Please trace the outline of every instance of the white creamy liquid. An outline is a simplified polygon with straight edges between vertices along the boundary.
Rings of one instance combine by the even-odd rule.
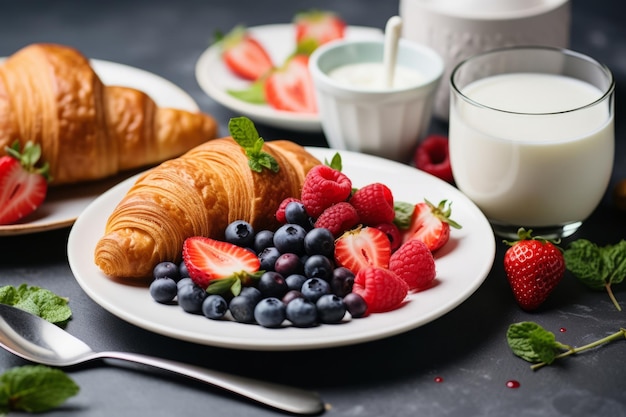
[[[383,63],[373,62],[365,62],[363,63],[349,64],[341,66],[330,71],[327,75],[336,81],[346,85],[368,90],[387,90]],[[397,89],[411,87],[415,86],[423,82],[423,77],[418,71],[402,66],[396,66],[393,81],[392,88]]]
[[[451,162],[457,186],[476,203],[490,220],[505,224],[530,227],[562,225],[583,220],[590,215],[601,199],[607,187],[613,167],[614,145],[613,118],[609,111],[609,101],[605,100],[592,106],[574,111],[568,111],[594,102],[602,96],[602,92],[590,84],[564,76],[543,74],[518,73],[493,76],[470,84],[462,90],[464,95],[483,105],[516,113],[509,113],[472,105],[458,98],[452,103],[449,129]]]

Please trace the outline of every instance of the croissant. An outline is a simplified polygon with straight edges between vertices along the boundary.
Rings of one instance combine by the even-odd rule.
[[[0,67],[0,154],[17,139],[23,144],[27,141],[39,143],[42,149],[42,160],[49,162],[52,184],[56,185],[101,179],[123,171],[155,164],[180,155],[195,146],[215,137],[217,133],[217,123],[210,115],[169,108],[159,108],[147,94],[135,89],[117,86],[105,86],[92,68],[88,59],[72,47],[53,44],[32,44],[14,53]]]
[[[105,274],[112,277],[137,279],[149,278],[155,265],[163,260],[180,262],[183,242],[187,237],[200,235],[220,239],[224,238],[224,230],[230,222],[241,219],[248,220],[255,230],[276,227],[275,211],[284,198],[299,196],[304,179],[309,169],[320,162],[302,147],[290,141],[277,141],[265,142],[263,150],[273,156],[279,164],[279,172],[264,170],[260,173],[250,170],[245,152],[231,137],[209,141],[189,151],[181,157],[167,161],[141,175],[114,210],[107,221],[104,235],[98,242],[95,249],[95,262]]]

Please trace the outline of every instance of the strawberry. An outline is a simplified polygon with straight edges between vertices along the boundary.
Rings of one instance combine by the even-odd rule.
[[[239,294],[242,284],[247,284],[261,275],[259,258],[253,252],[230,243],[199,236],[187,238],[183,244],[183,259],[190,277],[196,284],[212,293],[220,293],[230,290],[235,295]]]
[[[365,314],[386,312],[398,308],[405,299],[408,293],[408,285],[397,275],[393,272],[387,269],[373,266],[369,266],[360,270],[355,276],[352,292],[361,296],[365,301],[367,305],[367,310]]]
[[[337,14],[329,11],[313,10],[299,13],[294,17],[294,22],[296,33],[296,44],[308,41],[313,41],[318,46],[333,40],[343,38],[345,34],[346,24]]]
[[[359,222],[359,217],[355,208],[349,202],[339,202],[325,209],[317,219],[314,225],[317,228],[325,228],[331,231],[334,237],[338,237],[343,233],[357,225]]]
[[[301,192],[301,200],[310,216],[316,218],[327,208],[336,203],[348,200],[352,190],[352,184],[350,179],[340,171],[332,168],[326,165],[317,165],[310,169],[305,178]]]
[[[415,205],[408,230],[404,232],[403,242],[413,239],[419,239],[425,243],[431,252],[433,252],[440,248],[449,240],[451,226],[460,230],[461,226],[450,218],[451,212],[451,208],[447,201],[443,200],[436,206],[426,200]]]
[[[431,285],[436,275],[436,268],[434,259],[432,253],[428,248],[425,243],[417,239],[412,239],[402,244],[398,250],[392,254],[389,263],[389,269],[395,273],[407,283],[410,290],[415,290],[417,291],[425,289]]]
[[[395,215],[393,194],[387,186],[381,183],[371,183],[357,190],[352,196],[349,201],[355,208],[359,216],[361,222],[368,225],[372,225],[380,223],[391,223],[394,219]]]
[[[237,26],[221,39],[222,45],[222,58],[229,69],[239,76],[247,80],[256,81],[269,72],[274,66],[271,57],[264,47],[242,26]]]
[[[7,155],[0,157],[0,225],[13,224],[36,210],[43,202],[47,194],[49,177],[48,172],[48,163],[36,167],[42,152],[40,146],[31,142],[26,143],[20,154],[18,140],[12,146],[5,148]]]
[[[451,166],[449,154],[448,138],[441,135],[430,135],[423,140],[417,148],[414,155],[414,165],[419,169],[450,183],[454,182]]]
[[[282,67],[272,70],[265,81],[264,87],[265,101],[272,107],[279,110],[302,113],[317,113],[317,107],[312,77],[308,69],[308,63],[309,57],[305,54],[293,54],[285,63]]]
[[[564,275],[566,267],[563,254],[559,248],[552,242],[544,239],[532,237],[532,230],[520,229],[518,233],[520,240],[512,242],[505,242],[511,246],[504,254],[504,267],[507,278],[517,302],[524,310],[533,310],[539,307],[556,287]]]
[[[359,227],[346,232],[335,241],[335,260],[338,266],[342,266],[351,270],[354,274],[358,273],[360,269],[370,266],[388,268],[391,251],[391,245],[389,240],[385,233],[378,229],[373,227]]]

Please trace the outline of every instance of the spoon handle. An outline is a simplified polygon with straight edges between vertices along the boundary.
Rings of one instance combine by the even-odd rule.
[[[122,352],[112,352],[100,352],[96,355],[100,358],[117,359],[141,364],[164,370],[216,386],[272,407],[297,414],[320,414],[324,409],[324,404],[317,393],[296,388],[234,375],[174,361],[139,354]]]

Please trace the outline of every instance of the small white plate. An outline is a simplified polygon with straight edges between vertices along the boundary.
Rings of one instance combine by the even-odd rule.
[[[55,187],[51,187],[43,204],[33,213],[18,223],[9,225],[0,225],[0,236],[26,234],[47,231],[69,226],[73,223],[85,207],[106,190],[132,174],[128,173],[91,183]],[[177,108],[193,111],[198,111],[198,107],[192,97],[173,83],[150,72],[121,64],[99,60],[91,60],[92,67],[105,85],[117,85],[135,88],[143,91],[149,95],[159,106]]]
[[[426,198],[433,202],[446,199],[452,202],[452,218],[463,226],[461,230],[452,229],[450,241],[436,253],[437,280],[435,285],[427,290],[409,295],[409,301],[399,309],[335,325],[323,325],[306,329],[291,327],[271,329],[229,321],[219,321],[186,313],[178,305],[163,305],[152,300],[147,287],[125,284],[105,276],[93,262],[94,251],[98,241],[103,234],[108,217],[135,180],[131,178],[108,191],[95,201],[79,216],[70,233],[68,244],[68,258],[71,269],[79,285],[96,303],[123,320],[150,331],[178,339],[206,345],[249,350],[297,350],[323,348],[354,344],[383,338],[402,333],[430,322],[452,310],[468,298],[482,283],[491,269],[495,255],[495,240],[490,225],[479,209],[462,193],[450,185],[428,174],[406,165],[363,154],[340,151],[343,162],[343,170],[357,188],[377,181],[387,184],[392,190],[397,201],[416,203]],[[330,160],[336,151],[322,148],[306,148],[320,160]]]
[[[220,45],[214,44],[202,53],[197,62],[195,72],[198,83],[208,96],[224,106],[251,119],[256,122],[261,122],[276,127],[298,131],[315,132],[321,132],[321,124],[317,114],[302,114],[274,109],[267,105],[252,104],[238,99],[229,94],[227,90],[240,90],[248,88],[251,83],[234,75],[226,66],[221,57]],[[248,29],[267,50],[275,65],[280,65],[295,50],[295,39],[294,26],[290,24],[275,24],[251,27]],[[355,26],[347,26],[344,38],[351,39],[380,39],[383,35],[382,31],[376,28]]]

